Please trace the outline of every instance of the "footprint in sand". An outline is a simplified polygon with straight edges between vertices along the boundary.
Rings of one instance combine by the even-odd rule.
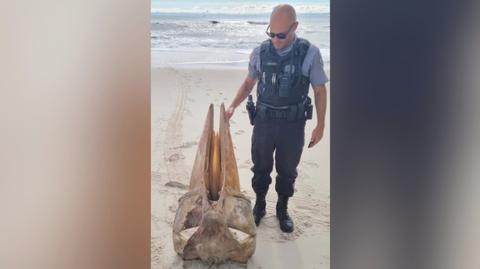
[[[326,203],[313,197],[308,198],[309,191],[301,189],[299,193],[293,196],[291,206],[289,206],[290,214],[295,224],[295,230],[290,234],[281,233],[275,214],[275,200],[269,199],[267,196],[267,216],[262,221],[258,227],[259,232],[258,234],[261,239],[276,242],[294,241],[302,235],[306,233],[313,234],[328,232],[330,228],[329,211]]]
[[[163,244],[160,239],[155,238],[154,240],[152,237],[151,244],[152,264],[160,264],[162,256],[163,248],[164,248]]]
[[[184,149],[191,148],[191,147],[196,145],[199,143],[195,141],[189,141],[191,142],[186,142],[179,146],[171,147],[169,148],[172,149]]]
[[[170,155],[167,160],[170,162],[175,162],[179,160],[183,159],[186,157],[183,154],[179,153],[175,153],[171,155]]]
[[[171,205],[168,207],[170,212],[175,213],[176,211],[176,206],[172,205]]]
[[[304,161],[305,164],[309,166],[315,167],[319,167],[320,166],[319,163],[318,163],[314,161]]]
[[[301,168],[297,168],[298,178],[310,178],[310,176]]]
[[[161,174],[159,172],[153,171],[151,173],[151,177],[152,181],[160,181],[161,177]]]
[[[240,169],[244,169],[249,168],[249,165],[245,164],[242,164],[237,167]]]
[[[171,187],[182,189],[186,189],[189,187],[184,184],[177,181],[170,181],[166,183],[165,186],[170,187]]]
[[[252,165],[253,164],[251,160],[247,160],[243,162],[243,163],[239,165],[239,168],[250,168]]]
[[[239,130],[237,131],[233,134],[240,135],[245,133],[245,131],[243,130]]]

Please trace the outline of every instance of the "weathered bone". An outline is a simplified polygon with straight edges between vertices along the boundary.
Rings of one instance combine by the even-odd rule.
[[[228,259],[245,264],[255,251],[256,227],[253,219],[250,201],[240,191],[238,171],[228,122],[225,118],[225,108],[222,103],[220,110],[220,122],[218,135],[213,130],[213,105],[210,105],[194,163],[190,180],[189,191],[180,198],[173,227],[173,239],[175,251],[184,259],[199,259],[211,263],[219,263]]]

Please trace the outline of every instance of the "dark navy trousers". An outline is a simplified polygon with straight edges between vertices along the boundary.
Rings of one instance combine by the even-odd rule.
[[[252,137],[252,143],[251,154],[253,165],[251,169],[254,174],[252,180],[252,184],[253,190],[257,193],[267,193],[269,186],[272,182],[271,173],[273,169],[274,161],[277,173],[275,189],[279,195],[283,195],[289,197],[293,196],[294,190],[294,186],[297,175],[297,167],[300,161],[305,141],[305,120],[290,122],[283,120],[278,120],[260,121],[255,119]]]

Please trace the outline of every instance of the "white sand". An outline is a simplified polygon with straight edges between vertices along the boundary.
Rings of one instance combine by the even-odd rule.
[[[151,93],[152,157],[152,265],[152,269],[183,268],[210,268],[199,261],[185,262],[173,251],[172,226],[179,198],[186,192],[197,146],[209,104],[215,104],[215,118],[218,122],[219,105],[223,102],[228,105],[245,76],[247,71],[233,70],[156,68],[152,70],[152,89]],[[299,174],[295,186],[296,192],[289,205],[289,212],[295,223],[295,230],[292,234],[281,233],[275,214],[276,193],[272,182],[267,198],[267,214],[258,228],[256,252],[247,264],[247,268],[330,268],[330,203],[329,116],[327,111],[326,127],[323,140],[312,149],[305,148],[298,170]],[[231,129],[239,171],[242,191],[254,202],[254,194],[251,188],[251,174],[250,146],[252,127],[249,123],[244,103],[236,111],[231,121]],[[307,122],[306,135],[307,145],[316,119]],[[246,268],[240,264],[227,263],[213,268]],[[271,175],[275,182],[275,171]]]

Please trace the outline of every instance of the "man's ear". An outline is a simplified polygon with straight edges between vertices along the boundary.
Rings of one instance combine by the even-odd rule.
[[[294,32],[297,28],[299,23],[297,20],[294,24],[293,29]]]

